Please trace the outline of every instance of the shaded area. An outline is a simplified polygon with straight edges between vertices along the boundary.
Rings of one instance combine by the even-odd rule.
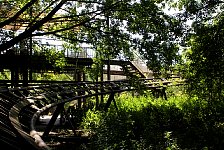
[[[55,140],[68,142],[71,141],[79,143],[86,142],[85,136],[83,140],[77,132],[77,127],[76,123],[80,121],[81,118],[74,118],[80,115],[78,113],[85,109],[82,113],[91,108],[93,104],[87,98],[103,95],[110,95],[107,101],[103,103],[98,102],[94,102],[95,107],[101,108],[107,111],[111,104],[117,105],[114,97],[116,93],[120,93],[126,91],[135,91],[140,89],[133,86],[133,83],[127,80],[120,80],[122,81],[106,82],[77,82],[63,83],[25,87],[6,88],[2,88],[0,92],[1,104],[0,102],[1,110],[1,136],[3,136],[1,139],[4,145],[9,145],[6,147],[11,147],[18,149],[25,147],[30,147],[40,149],[42,148],[47,149],[44,145],[45,143],[42,138],[50,143]],[[40,115],[45,113],[52,113],[52,117],[48,123],[44,128],[42,136],[36,131],[36,127],[38,127]],[[73,136],[61,137],[51,136],[50,132],[55,130],[55,122],[59,115],[64,116],[60,118],[68,121],[66,123],[62,120],[61,120],[58,132],[69,130],[72,132],[66,133]],[[151,80],[144,79],[137,82],[140,84],[145,85],[145,90],[151,90],[160,89],[161,85],[156,82],[155,83]],[[172,84],[172,82],[164,82],[164,85]]]

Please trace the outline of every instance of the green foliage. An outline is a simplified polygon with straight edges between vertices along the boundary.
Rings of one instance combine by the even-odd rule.
[[[3,69],[0,73],[0,79],[3,80],[7,80],[11,79],[11,77],[9,71],[10,70],[5,70]]]
[[[53,68],[58,69],[63,69],[63,68],[66,64],[64,53],[64,50],[62,50],[58,51],[55,47],[41,46],[37,44],[36,44],[33,46],[34,50],[34,55],[41,56],[43,56],[46,60],[46,62],[50,64]]]
[[[93,62],[94,62],[92,66],[90,67],[92,68],[86,68],[86,71],[92,81],[98,81],[98,79],[101,75],[103,72],[103,68],[104,64],[102,60],[102,58],[100,58],[100,55],[98,56],[94,58],[93,57]]]
[[[179,148],[177,144],[177,143],[176,139],[173,139],[172,136],[172,132],[165,132],[164,137],[166,140],[167,138],[166,145],[166,150],[178,150]]]
[[[66,74],[61,74],[50,72],[47,72],[43,73],[33,73],[32,76],[33,80],[45,80],[60,81],[71,81],[72,79],[72,77]]]
[[[146,61],[149,68],[157,71],[161,69],[169,70],[172,65],[178,62],[179,58],[178,53],[179,45],[177,38],[181,37],[182,31],[181,33],[182,26],[177,17],[171,16],[164,13],[162,9],[163,9],[164,2],[160,0],[145,1],[123,0],[125,1],[112,0],[80,1],[81,2],[71,1],[56,1],[44,0],[40,1],[36,0],[30,1],[26,0],[18,1],[11,1],[5,0],[0,7],[4,7],[8,5],[13,8],[10,15],[0,17],[2,27],[6,25],[21,21],[21,20],[26,23],[25,29],[22,33],[9,38],[9,37],[5,32],[0,47],[0,51],[3,51],[12,47],[31,36],[35,36],[50,35],[61,39],[73,45],[75,50],[77,45],[84,43],[89,43],[100,56],[96,59],[113,59],[122,55],[122,59],[132,60],[134,56],[133,54],[133,50],[139,51],[139,52]],[[52,51],[48,51],[47,58],[50,63],[56,64],[56,67],[62,67],[64,62],[63,58],[59,59],[58,53],[52,53]],[[1,9],[0,15],[4,15],[7,9]],[[12,17],[16,14],[19,15],[14,18]],[[23,10],[24,6],[28,6]],[[52,59],[57,60],[52,62]],[[32,4],[28,2],[33,2]]]
[[[180,20],[186,23],[187,20],[192,20],[192,24],[190,26],[186,26],[185,31],[185,35],[182,39],[185,49],[182,54],[183,58],[182,64],[177,64],[182,74],[187,79],[189,86],[188,92],[192,94],[196,94],[206,101],[223,101],[223,81],[224,57],[223,36],[223,2],[219,1],[206,1],[186,0],[182,0],[177,2],[171,1],[170,5],[177,7],[183,11],[179,16]]]
[[[127,93],[120,95],[116,100],[118,108],[118,112],[112,106],[107,113],[93,110],[87,113],[81,126],[90,133],[91,139],[91,143],[88,148],[93,149],[145,149],[201,149],[220,149],[224,144],[223,140],[224,134],[223,122],[224,122],[223,112],[224,102],[219,102],[211,104],[197,97],[189,97],[181,91],[182,94],[178,93],[173,95],[166,101],[162,99],[155,99],[149,95],[134,97]],[[170,92],[176,93],[175,89],[170,89]]]
[[[190,39],[188,43],[190,47],[186,52],[187,61],[185,65],[185,76],[188,80],[190,87],[189,91],[201,96],[206,100],[223,100],[223,88],[224,82],[223,78],[224,64],[224,48],[222,43],[224,42],[223,35],[224,34],[222,24],[223,20],[222,17],[214,24],[210,24],[202,23],[194,27],[195,31],[195,34],[192,34]]]

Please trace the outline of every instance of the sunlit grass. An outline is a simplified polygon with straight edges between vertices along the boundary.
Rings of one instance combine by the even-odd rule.
[[[147,91],[144,95],[139,95],[135,93],[128,92],[118,95],[115,97],[118,108],[118,112],[113,105],[111,105],[108,112],[89,110],[82,123],[82,127],[91,134],[91,139],[94,144],[91,144],[90,147],[96,149],[172,149],[202,149],[206,147],[216,148],[220,146],[224,146],[223,137],[224,139],[224,103],[222,102],[210,104],[202,99],[195,96],[189,95],[182,89],[170,88],[172,89],[167,89],[168,100],[153,97],[151,93]]]

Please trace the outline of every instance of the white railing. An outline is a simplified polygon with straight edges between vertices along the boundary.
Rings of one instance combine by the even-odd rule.
[[[141,57],[136,53],[138,52],[133,52],[134,54],[134,60],[130,62],[146,77],[147,78],[151,78],[153,75],[152,71],[148,69],[147,64],[146,66],[146,61]]]

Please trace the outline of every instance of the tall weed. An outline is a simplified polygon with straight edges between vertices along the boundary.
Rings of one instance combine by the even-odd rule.
[[[109,149],[113,150],[128,149],[145,149],[201,149],[205,148],[212,149],[218,149],[224,146],[224,103],[222,102],[210,104],[196,97],[190,97],[183,91],[174,91],[177,89],[168,89],[170,93],[169,92],[168,101],[161,98],[156,99],[149,93],[139,96],[133,96],[129,93],[123,93],[115,98],[118,106],[118,112],[112,105],[108,112],[103,112],[91,110],[86,115],[82,124],[82,128],[86,129],[90,133],[92,142],[89,146],[89,149]]]

